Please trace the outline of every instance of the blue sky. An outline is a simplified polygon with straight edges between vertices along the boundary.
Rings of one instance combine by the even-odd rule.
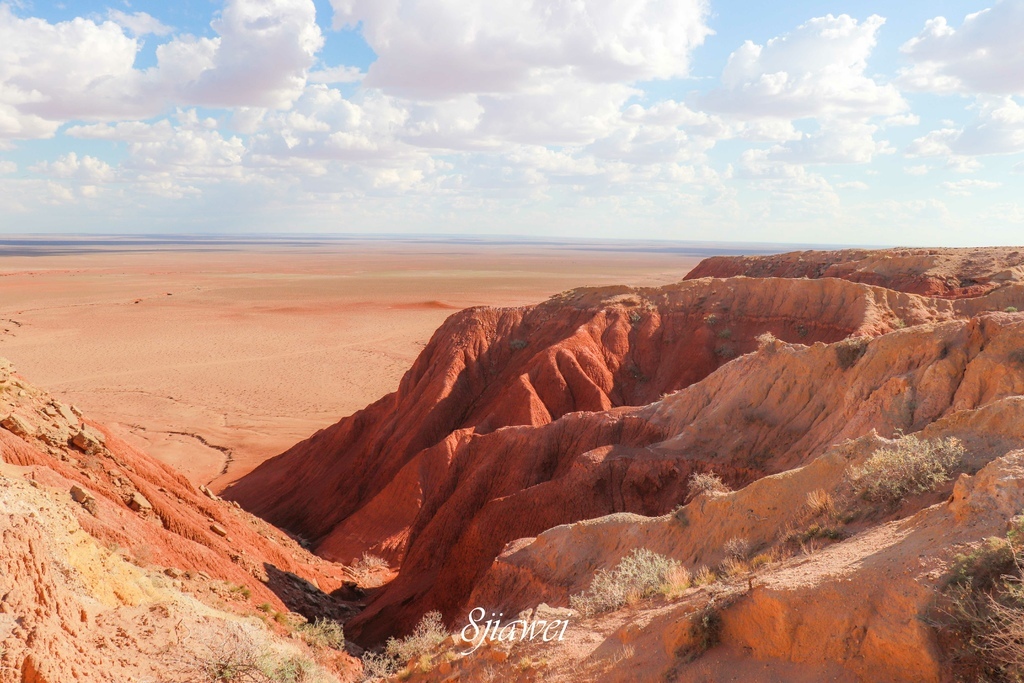
[[[801,1],[766,7],[762,3],[634,0],[527,3],[520,0],[209,0],[49,3],[0,1],[0,230],[7,233],[408,232],[861,244],[1017,244],[1024,241],[1024,0],[911,3]]]

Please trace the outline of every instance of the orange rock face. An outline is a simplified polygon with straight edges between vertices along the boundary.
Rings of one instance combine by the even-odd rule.
[[[978,405],[986,396],[1024,389],[1016,374],[964,383],[964,374],[989,338],[1009,339],[1003,328],[1019,323],[1008,313],[966,321],[982,313],[1024,304],[1024,288],[1013,283],[967,299],[928,297],[843,279],[700,278],[657,289],[608,288],[570,291],[537,306],[511,309],[470,308],[447,319],[395,392],[264,464],[224,493],[247,509],[312,541],[319,555],[343,562],[370,551],[402,566],[400,572],[347,627],[347,633],[368,644],[411,629],[423,612],[437,608],[454,621],[504,545],[562,524],[619,512],[660,515],[684,501],[689,475],[712,468],[735,487],[805,463],[830,445],[876,428],[881,432],[916,428],[955,406]],[[852,372],[833,343],[850,336],[871,337],[922,324],[936,324],[942,335],[894,334],[892,345],[869,345]]]
[[[80,526],[100,542],[119,547],[143,560],[143,564],[179,569],[249,588],[256,603],[267,601],[278,609],[295,609],[295,604],[287,606],[266,582],[268,574],[294,573],[315,581],[328,593],[347,579],[340,568],[311,555],[284,534],[226,502],[199,491],[180,474],[110,434],[100,425],[80,418],[58,402],[8,371],[0,387],[0,412],[14,416],[22,427],[15,431],[0,427],[0,454],[4,463],[25,469],[23,475],[41,485],[61,491],[80,505],[77,516]]]
[[[1024,274],[1024,249],[1007,247],[976,249],[896,249],[872,250],[809,251],[767,256],[724,256],[705,259],[687,275],[686,280],[707,277],[726,278],[735,276],[801,278],[839,278],[911,293],[948,298],[974,297],[1012,282],[1020,282]]]

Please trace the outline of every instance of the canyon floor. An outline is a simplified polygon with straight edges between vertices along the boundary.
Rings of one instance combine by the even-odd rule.
[[[11,240],[0,246],[0,356],[9,357],[34,382],[109,426],[117,434],[200,483],[217,490],[298,441],[394,390],[435,329],[454,311],[476,305],[513,306],[528,304],[581,284],[657,285],[678,280],[707,253],[729,253],[730,247],[651,244],[385,239],[365,240],[117,240]]]

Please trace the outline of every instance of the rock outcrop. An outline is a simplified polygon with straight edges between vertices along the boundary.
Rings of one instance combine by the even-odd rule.
[[[322,556],[344,562],[369,551],[402,566],[400,572],[349,625],[349,632],[368,645],[410,629],[424,612],[438,608],[452,621],[461,617],[474,590],[507,543],[565,524],[621,512],[660,516],[684,501],[690,475],[712,469],[735,488],[808,463],[834,445],[876,429],[883,435],[916,430],[951,412],[977,407],[1024,390],[1024,376],[1010,359],[1022,319],[1003,310],[1024,305],[1024,287],[1012,282],[979,296],[956,299],[924,296],[838,279],[700,278],[661,288],[573,290],[532,308],[471,309],[452,316],[435,335],[396,392],[261,466],[223,494],[272,522],[307,537]],[[842,340],[883,336],[872,343]]]
[[[196,489],[181,475],[115,437],[15,374],[7,360],[0,363],[0,486],[0,681],[54,683],[65,681],[193,680],[204,657],[213,657],[212,648],[281,652],[285,658],[304,654],[253,619],[258,607],[297,619],[321,616],[344,620],[355,610],[329,595],[352,578],[345,569],[312,555],[283,533],[225,501],[214,501]],[[353,658],[338,654],[331,669],[352,674],[359,669]]]

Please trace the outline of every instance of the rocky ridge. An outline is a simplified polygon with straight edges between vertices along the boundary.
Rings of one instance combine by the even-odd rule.
[[[432,339],[395,394],[321,432],[259,468],[224,494],[273,522],[308,535],[321,555],[344,562],[366,551],[386,556],[402,570],[349,624],[350,634],[367,645],[409,630],[426,610],[439,609],[452,624],[463,623],[469,607],[482,603],[513,611],[543,602],[562,606],[598,569],[613,566],[631,546],[632,522],[614,528],[612,551],[583,557],[568,540],[549,554],[537,555],[553,533],[570,525],[626,512],[657,519],[686,501],[690,476],[713,469],[735,490],[811,464],[833,448],[875,432],[882,438],[918,431],[960,412],[977,410],[1024,393],[1024,375],[1017,359],[1024,291],[1014,274],[981,292],[947,289],[933,297],[898,290],[918,275],[881,278],[890,287],[833,277],[748,277],[745,270],[725,279],[702,277],[655,289],[606,288],[572,290],[537,306],[514,309],[472,309],[453,315]],[[728,540],[695,523],[693,533],[660,548],[691,566],[720,559],[693,538]],[[576,579],[546,574],[535,567],[574,567]],[[763,538],[783,532],[784,519],[761,530]],[[1006,454],[1005,450],[976,456],[977,467]],[[807,491],[799,491],[789,503],[800,510]]]

